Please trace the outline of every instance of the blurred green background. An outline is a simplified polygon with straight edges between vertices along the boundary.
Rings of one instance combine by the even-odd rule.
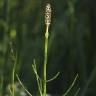
[[[77,73],[79,74],[79,77],[76,83],[69,96],[73,96],[72,93],[73,95],[80,86],[81,89],[78,96],[96,96],[96,41],[96,1],[94,0],[39,0],[0,0],[0,82],[2,82],[2,77],[3,79],[3,90],[0,92],[6,93],[6,88],[11,82],[13,63],[10,57],[10,41],[12,44],[11,48],[12,47],[14,51],[17,51],[18,55],[18,62],[16,68],[16,72],[19,76],[22,81],[28,89],[32,93],[36,94],[38,88],[37,87],[36,79],[31,66],[35,57],[38,68],[38,72],[41,78],[42,76],[43,78],[43,71],[44,49],[44,44],[45,24],[44,15],[45,10],[45,6],[47,2],[50,2],[52,7],[52,20],[49,35],[50,33],[49,39],[48,60],[47,73],[47,77],[48,79],[54,76],[59,70],[60,74],[57,79],[49,83],[47,88],[48,90],[47,92],[51,94],[55,94],[55,96],[59,96],[66,91],[74,79]],[[17,81],[16,77],[14,81]]]

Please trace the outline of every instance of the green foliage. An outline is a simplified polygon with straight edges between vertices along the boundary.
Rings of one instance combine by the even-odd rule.
[[[53,94],[60,95],[64,92],[65,92],[68,87],[70,81],[73,80],[75,73],[79,73],[79,82],[75,87],[74,85],[73,90],[78,89],[78,85],[82,90],[80,95],[95,96],[96,94],[95,90],[96,86],[94,86],[96,82],[95,78],[96,72],[95,73],[96,59],[96,45],[95,47],[96,37],[96,29],[95,27],[96,23],[95,4],[94,0],[90,1],[90,0],[56,0],[52,0],[54,1],[50,1],[52,5],[52,25],[50,28],[50,32],[48,52],[48,57],[47,78],[53,77],[54,73],[60,72],[59,77],[53,81],[48,84],[47,88],[47,92]],[[21,81],[23,81],[24,85],[28,88],[30,93],[32,92],[32,93],[36,95],[38,93],[36,85],[38,84],[34,81],[34,72],[32,72],[31,64],[32,64],[34,58],[36,59],[38,74],[42,79],[43,77],[43,63],[44,57],[43,55],[44,47],[42,47],[44,44],[44,25],[44,8],[46,1],[42,0],[0,0],[0,94],[1,96],[5,96],[8,85],[12,85],[12,78],[13,60],[11,60],[10,55],[10,47],[9,43],[11,40],[14,48],[13,49],[17,51],[18,57],[18,61],[16,67],[16,72],[20,77]],[[17,79],[13,75],[14,79],[14,84]],[[77,91],[76,95],[79,92]],[[69,93],[74,94],[74,90],[73,93]]]

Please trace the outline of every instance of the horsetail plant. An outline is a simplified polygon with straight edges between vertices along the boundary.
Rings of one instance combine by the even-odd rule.
[[[47,64],[48,50],[48,43],[49,31],[49,27],[51,23],[51,5],[49,3],[46,5],[45,12],[45,23],[46,27],[45,36],[45,40],[44,53],[44,61],[43,74],[43,83],[42,82],[42,81],[39,76],[37,70],[35,61],[34,59],[34,64],[32,66],[34,73],[35,73],[38,86],[39,90],[40,96],[46,96],[47,92],[47,87],[46,89],[47,85],[46,87],[47,79],[46,80],[47,76],[46,74],[47,72],[46,68],[47,70]],[[42,83],[43,85],[43,87],[42,89]],[[50,81],[49,79],[48,81]],[[41,90],[43,89],[43,91]],[[56,76],[55,75],[55,77],[56,77]]]
[[[45,21],[46,27],[45,38],[45,42],[44,55],[44,63],[43,76],[43,93],[42,90],[42,81],[39,76],[37,70],[35,62],[35,58],[34,60],[34,64],[32,64],[32,66],[34,73],[35,73],[38,86],[40,95],[41,96],[46,96],[47,92],[46,93],[46,88],[47,78],[46,80],[47,75],[46,77],[47,70],[46,72],[47,67],[47,63],[48,51],[48,40],[49,34],[48,30],[49,32],[49,27],[51,23],[51,5],[49,3],[46,5],[45,14]],[[26,90],[24,86],[21,82],[17,74],[17,78],[22,87],[24,88],[26,92],[30,95],[27,90]],[[54,77],[54,78],[47,81],[50,81],[51,81],[56,78],[58,74],[55,76]],[[43,95],[43,94],[44,94],[45,95]]]
[[[46,24],[45,36],[44,51],[44,58],[43,73],[43,80],[40,78],[37,71],[38,71],[37,68],[36,62],[34,58],[34,61],[32,65],[33,70],[36,77],[36,79],[37,83],[40,96],[47,96],[47,82],[53,81],[53,80],[57,78],[60,72],[59,72],[52,78],[48,80],[47,79],[47,68],[48,54],[48,48],[49,34],[49,29],[51,22],[51,13],[52,11],[51,6],[49,3],[46,5],[45,14],[45,26]],[[67,96],[70,91],[74,85],[77,79],[78,75],[79,74],[77,74],[74,80],[71,85],[68,89],[63,95],[63,96]],[[22,87],[26,92],[29,96],[33,96],[26,88],[20,80],[18,75],[16,75],[19,82]],[[74,96],[77,96],[78,93],[80,89],[79,88]]]
[[[49,31],[49,27],[51,23],[51,5],[49,4],[47,4],[45,12],[45,22],[46,26],[45,39],[45,45],[44,58],[44,88],[43,86],[44,90],[44,96],[46,96],[46,81],[47,83],[46,76],[47,78],[46,74],[47,72],[46,71],[47,65],[47,61],[48,49],[48,43]]]

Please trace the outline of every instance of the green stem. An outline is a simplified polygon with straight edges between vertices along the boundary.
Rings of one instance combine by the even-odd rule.
[[[17,74],[16,75],[16,76],[19,82],[22,87],[26,92],[29,96],[33,96],[27,89],[23,84],[19,78]]]
[[[48,31],[49,27],[48,24],[46,28],[45,39],[45,45],[44,58],[44,96],[46,96],[46,92],[47,94],[46,89],[46,81],[47,81],[46,79],[47,75],[46,77],[47,70],[46,72],[47,65],[47,61],[48,49],[48,34],[49,36]]]
[[[17,54],[16,52],[16,57],[14,58],[13,56],[14,62],[14,64],[12,74],[12,96],[15,96],[15,87],[14,89],[15,85],[14,87],[15,83],[14,84],[15,76],[15,72],[17,60]]]
[[[12,77],[12,96],[14,96],[14,80],[15,68],[13,68]]]
[[[78,74],[77,74],[74,80],[71,85],[70,85],[68,89],[64,94],[63,96],[67,96],[69,92],[70,92],[74,85],[78,77]]]

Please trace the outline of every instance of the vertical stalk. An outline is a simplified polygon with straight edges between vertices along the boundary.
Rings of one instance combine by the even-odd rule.
[[[46,5],[45,16],[45,22],[46,26],[45,39],[45,43],[44,56],[44,96],[46,96],[47,92],[46,93],[47,89],[46,83],[47,79],[46,81],[47,74],[46,76],[47,70],[46,71],[47,67],[47,63],[48,51],[48,42],[49,32],[48,32],[51,21],[51,5],[49,4]]]
[[[46,89],[46,78],[47,76],[46,77],[47,69],[46,71],[47,67],[47,59],[48,55],[47,57],[48,53],[48,37],[49,33],[48,32],[49,26],[46,26],[45,41],[45,45],[44,58],[44,96],[46,96],[46,92],[47,94]]]
[[[14,62],[12,74],[12,96],[15,96],[15,82],[14,84],[15,77],[15,73],[17,60],[17,54],[16,52],[16,56],[13,57]]]
[[[15,73],[15,63],[13,67],[12,78],[12,96],[16,96],[13,94],[15,94],[14,85],[14,79],[15,75],[14,77]]]
[[[9,51],[11,51],[10,55],[11,53],[11,58],[13,62],[12,77],[12,96],[15,96],[15,81],[14,83],[15,79],[15,73],[16,69],[17,57],[17,52],[15,53],[12,47],[12,43],[10,43],[10,46],[11,50]]]

